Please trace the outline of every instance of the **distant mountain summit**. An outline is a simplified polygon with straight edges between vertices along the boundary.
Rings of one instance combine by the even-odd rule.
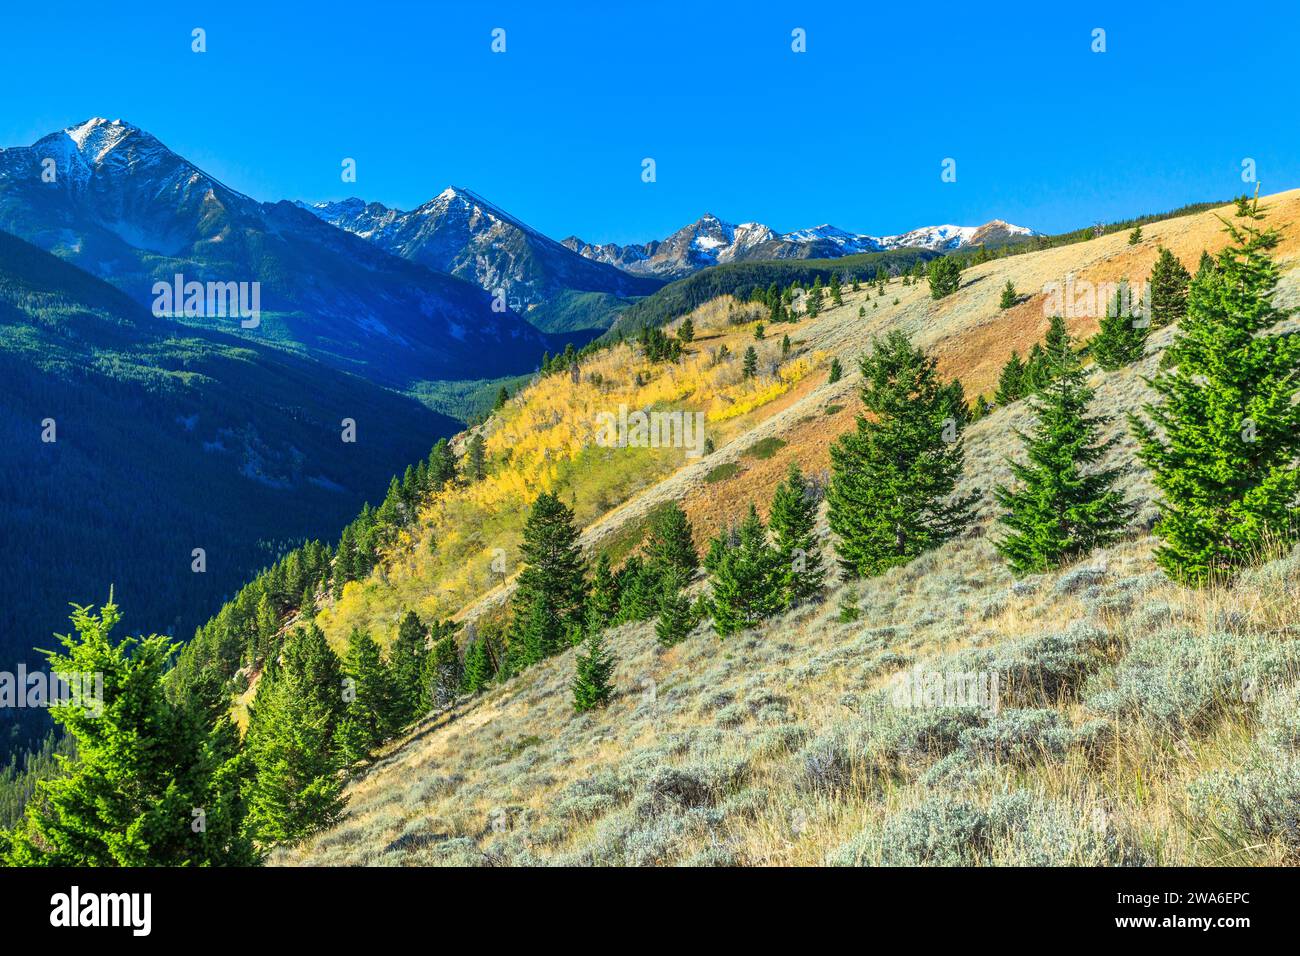
[[[830,258],[902,248],[923,248],[935,251],[947,251],[971,245],[998,245],[1035,234],[1031,229],[995,220],[980,226],[929,225],[900,235],[881,237],[852,233],[828,224],[781,234],[761,223],[730,224],[709,213],[664,239],[642,244],[590,244],[573,235],[562,241],[565,246],[583,257],[617,267],[633,274],[678,279],[710,266],[732,262],[779,259]]]
[[[548,302],[565,292],[598,292],[622,296],[651,294],[663,283],[651,277],[638,277],[601,262],[582,257],[469,190],[451,186],[426,203],[408,212],[357,199],[299,205],[327,222],[367,240],[386,251],[435,270],[457,276],[493,293],[503,288],[511,306],[522,310]]]
[[[400,258],[326,223],[289,202],[262,203],[231,189],[165,146],[151,134],[124,121],[95,118],[44,137],[31,146],[0,149],[0,230],[8,231],[108,281],[139,302],[150,304],[155,281],[171,282],[175,275],[202,282],[258,282],[266,321],[248,336],[297,348],[328,364],[401,389],[438,379],[488,377],[530,370],[549,341],[514,312],[492,309],[492,297],[473,284]],[[196,322],[240,333],[239,324],[223,317]]]

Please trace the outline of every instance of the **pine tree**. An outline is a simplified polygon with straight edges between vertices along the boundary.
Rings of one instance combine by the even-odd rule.
[[[764,323],[760,322],[755,326],[754,333],[754,338],[759,341],[762,341],[765,337],[765,327]]]
[[[1115,370],[1139,360],[1144,356],[1148,323],[1132,314],[1126,283],[1117,293],[1114,300],[1107,309],[1107,314],[1101,319],[1098,333],[1089,341],[1089,350],[1099,366],[1106,370]]]
[[[1139,244],[1142,240],[1142,230],[1140,226],[1137,226],[1129,235],[1128,244],[1133,245]]]
[[[824,582],[824,573],[815,533],[817,505],[810,486],[802,474],[796,462],[792,461],[785,479],[778,485],[773,498],[769,521],[781,574],[783,606],[790,607],[818,594]]]
[[[1187,292],[1191,277],[1189,272],[1168,249],[1161,248],[1150,276],[1151,324],[1153,328],[1159,328],[1179,322],[1186,313]]]
[[[487,636],[483,635],[466,647],[462,687],[464,693],[473,695],[487,688],[495,676],[494,664]]]
[[[563,648],[565,635],[573,628],[582,626],[587,593],[586,564],[579,546],[573,512],[554,494],[545,491],[536,500],[524,528],[521,557],[524,567],[520,573],[511,611],[510,656],[511,674],[519,667],[528,666]]]
[[[833,304],[838,306],[842,304],[842,293],[840,280],[837,274],[832,274],[829,287],[829,291]]]
[[[603,630],[613,624],[619,609],[619,599],[617,583],[612,572],[608,556],[602,553],[598,560],[593,574],[591,591],[587,606],[584,624],[587,633]]]
[[[476,432],[471,438],[468,444],[465,459],[465,473],[464,477],[466,482],[475,482],[483,480],[486,476],[485,440],[481,434]]]
[[[426,678],[432,705],[436,708],[446,708],[454,703],[464,683],[464,673],[455,638],[456,624],[444,621],[426,666]]]
[[[1024,382],[1026,369],[1018,353],[1013,350],[1011,356],[1001,371],[998,386],[994,396],[996,402],[1001,406],[1005,406],[1022,398],[1025,393]]]
[[[689,316],[682,321],[677,333],[677,338],[683,343],[689,344],[695,338],[695,328],[692,320]]]
[[[364,759],[396,729],[396,704],[391,672],[383,660],[380,647],[366,630],[354,627],[349,637],[347,654],[344,663],[345,674],[350,679],[349,688],[351,699],[347,701],[346,712],[339,731],[343,753],[347,762]]]
[[[670,570],[679,571],[688,582],[700,563],[693,541],[693,529],[687,516],[675,502],[670,502],[652,516],[648,535],[644,550],[645,566],[660,577]]]
[[[758,358],[756,350],[753,346],[749,346],[744,353],[742,368],[742,378],[747,380],[752,378],[757,374],[758,366]]]
[[[1018,300],[1018,295],[1014,285],[1011,280],[1008,280],[1001,293],[1000,306],[1000,310],[1005,310],[1014,306]]]
[[[1099,434],[1109,419],[1086,414],[1093,396],[1068,335],[1051,342],[1046,354],[1055,374],[1030,405],[1036,420],[1031,434],[1020,433],[1029,461],[1009,463],[1020,486],[1014,490],[999,485],[995,490],[997,500],[1008,511],[1000,518],[1010,532],[995,544],[1016,574],[1041,573],[1113,541],[1120,534],[1134,510],[1113,487],[1119,475],[1118,469],[1095,468],[1117,439],[1099,442]]]
[[[39,782],[21,823],[3,839],[7,865],[97,866],[249,865],[257,861],[254,849],[244,833],[246,806],[240,789],[246,759],[240,754],[238,734],[224,712],[225,697],[219,684],[208,682],[202,694],[173,703],[164,691],[164,678],[178,644],[158,635],[113,641],[109,635],[122,616],[111,597],[98,614],[77,606],[71,616],[76,634],[59,637],[63,652],[46,651],[50,674],[76,675],[89,684],[71,683],[72,693],[50,702],[50,715],[75,741],[75,756],[60,758],[60,773]],[[202,810],[204,827],[195,831],[195,808]]]
[[[390,664],[401,723],[405,723],[417,717],[430,704],[424,685],[425,663],[428,653],[428,632],[418,615],[409,609],[399,624],[398,632],[390,649]]]
[[[500,388],[495,399],[493,407],[493,411],[498,411],[504,407],[510,398],[507,388],[503,384]]]
[[[791,350],[791,341],[788,334],[783,336],[781,344],[781,354],[783,358],[788,356]]]
[[[937,301],[955,292],[959,288],[961,267],[957,259],[950,256],[943,256],[931,262],[928,271],[928,278],[931,291],[931,297]]]
[[[715,631],[723,637],[754,626],[780,609],[782,605],[782,571],[779,556],[768,544],[765,529],[752,503],[747,516],[738,529],[738,544],[723,550],[713,572],[712,583],[712,611]]]
[[[1277,233],[1258,224],[1255,212],[1248,223],[1224,222],[1232,241],[1212,268],[1200,270],[1190,286],[1186,317],[1167,353],[1171,367],[1151,383],[1159,399],[1144,410],[1151,421],[1130,415],[1142,458],[1164,498],[1155,532],[1163,541],[1155,556],[1170,577],[1197,586],[1233,569],[1262,560],[1270,546],[1287,544],[1297,539],[1293,515],[1300,484],[1296,463],[1300,450],[1300,405],[1294,401],[1300,369],[1300,335],[1270,333],[1288,313],[1273,304],[1279,273],[1270,253],[1279,241]]]
[[[340,743],[336,736],[343,713],[341,664],[318,628],[296,629],[287,642],[281,659],[270,662],[263,674],[250,710],[245,745],[253,771],[248,791],[248,831],[262,844],[292,842],[335,823],[343,809]]]
[[[838,382],[842,376],[842,366],[838,357],[833,357],[830,365],[828,379],[828,384],[832,384]]]
[[[656,636],[660,644],[666,647],[674,645],[684,639],[695,626],[695,620],[690,600],[683,593],[685,579],[679,570],[673,568],[661,578],[661,592],[659,596],[659,612],[655,627]]]
[[[575,675],[572,685],[575,713],[582,713],[607,704],[613,693],[612,675],[616,661],[605,645],[600,632],[594,632],[587,637],[580,652],[575,656]]]
[[[632,554],[625,562],[616,576],[616,588],[619,598],[619,609],[614,623],[646,620],[656,612],[660,580],[656,569],[645,564],[641,557]]]
[[[906,562],[958,534],[969,521],[973,498],[952,497],[963,463],[962,431],[968,414],[960,381],[943,384],[938,380],[935,361],[913,346],[902,332],[874,341],[872,354],[862,358],[862,402],[873,417],[858,416],[856,431],[841,436],[831,448],[832,480],[829,496],[830,525],[838,536],[840,565],[851,575],[874,575]]]

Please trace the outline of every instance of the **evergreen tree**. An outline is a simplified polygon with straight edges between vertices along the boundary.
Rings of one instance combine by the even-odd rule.
[[[510,398],[507,388],[503,384],[500,388],[495,399],[493,407],[493,411],[498,411],[504,407]]]
[[[1093,395],[1067,334],[1050,344],[1046,354],[1055,374],[1031,404],[1036,421],[1031,434],[1019,433],[1027,452],[1028,463],[1010,462],[1011,470],[1021,486],[1014,490],[1000,485],[994,490],[998,501],[1008,511],[1000,518],[1010,532],[995,544],[1016,574],[1041,573],[1116,539],[1135,510],[1114,487],[1120,471],[1095,467],[1117,439],[1099,442],[1099,433],[1109,420],[1086,414]]]
[[[792,461],[785,479],[778,485],[773,498],[769,521],[782,578],[781,585],[784,606],[790,607],[817,594],[823,585],[824,574],[815,534],[817,505],[810,486],[802,474],[796,462]]]
[[[932,261],[929,266],[928,277],[932,298],[936,300],[941,299],[959,289],[961,266],[957,259],[950,256],[943,256]]]
[[[842,366],[838,357],[833,357],[830,365],[828,379],[828,384],[832,384],[838,382],[842,376]]]
[[[424,681],[426,662],[428,655],[428,632],[416,613],[409,610],[400,622],[397,635],[390,649],[390,665],[395,687],[395,694],[400,722],[404,724],[419,716],[430,703]]]
[[[616,624],[646,620],[656,612],[660,580],[656,569],[646,565],[639,556],[633,555],[628,558],[620,569],[615,580],[619,601],[619,610],[615,620]]]
[[[456,625],[446,622],[439,630],[439,636],[428,659],[426,679],[432,705],[436,708],[446,708],[454,703],[464,683],[464,673],[455,638]]]
[[[1128,240],[1128,244],[1133,245],[1139,244],[1142,240],[1142,230],[1140,226],[1137,226],[1130,234]]]
[[[271,661],[263,673],[250,712],[245,744],[253,770],[248,789],[248,832],[263,844],[292,842],[335,823],[343,809],[340,743],[336,736],[343,712],[341,664],[318,628],[296,629],[286,643],[282,659]]]
[[[511,672],[534,663],[560,650],[569,631],[582,626],[587,593],[586,564],[580,549],[573,513],[556,495],[544,491],[536,500],[524,528],[521,558],[524,564],[512,603],[512,619],[510,639]]]
[[[613,693],[612,675],[616,661],[605,645],[600,632],[593,632],[585,639],[582,650],[575,658],[575,676],[572,684],[575,713],[582,713],[607,704]]]
[[[851,575],[874,575],[906,562],[958,534],[969,521],[972,498],[952,497],[963,464],[961,433],[968,413],[960,381],[940,383],[934,360],[912,346],[905,335],[897,331],[874,341],[872,354],[862,358],[862,402],[872,417],[858,416],[856,431],[841,436],[831,448],[833,476],[829,496],[831,526],[840,539],[839,556],[842,567]]]
[[[758,357],[754,346],[749,346],[744,353],[742,368],[742,378],[747,380],[752,378],[757,374],[758,366]]]
[[[121,614],[111,598],[97,614],[78,606],[71,615],[76,634],[59,637],[63,652],[46,651],[50,674],[83,675],[89,686],[78,685],[50,705],[50,715],[75,741],[75,757],[60,757],[60,773],[39,783],[20,824],[2,840],[7,865],[99,866],[249,865],[257,861],[252,845],[243,832],[246,812],[239,782],[245,767],[237,732],[224,713],[224,696],[218,683],[208,683],[204,692],[175,703],[167,698],[163,681],[178,644],[160,635],[114,641],[109,637]],[[196,831],[194,809],[202,810],[203,829]]]
[[[487,688],[495,676],[494,662],[487,636],[482,635],[467,646],[465,656],[462,689],[465,694],[475,694]]]
[[[1008,280],[1002,291],[1000,301],[1000,309],[1005,310],[1014,306],[1018,300],[1018,295],[1014,285],[1011,280]]]
[[[450,448],[446,438],[438,440],[431,452],[428,461],[428,478],[432,490],[439,490],[456,478],[457,472],[455,457]]]
[[[829,291],[833,304],[838,306],[842,304],[842,293],[840,280],[837,274],[832,274],[829,287]]]
[[[696,623],[691,603],[683,592],[685,578],[680,570],[672,569],[662,576],[661,583],[661,592],[659,596],[659,612],[655,627],[656,635],[660,644],[666,647],[678,643],[685,638],[694,627]]]
[[[759,341],[762,341],[765,337],[765,327],[764,323],[760,322],[755,326],[754,333],[754,338]]]
[[[486,466],[485,441],[482,435],[477,432],[469,439],[465,459],[465,481],[470,482],[482,481],[486,476]]]
[[[783,336],[781,344],[781,354],[783,358],[787,357],[791,350],[791,342],[788,334]]]
[[[768,544],[765,529],[752,503],[748,515],[739,527],[737,545],[723,548],[713,571],[712,586],[712,610],[714,627],[719,636],[724,637],[753,626],[782,607],[782,568],[779,556]]]
[[[1099,331],[1089,343],[1089,350],[1100,367],[1107,370],[1115,370],[1139,360],[1144,356],[1148,324],[1132,314],[1126,284],[1116,294],[1115,299],[1107,309],[1107,314],[1101,319]]]
[[[1295,402],[1300,364],[1300,335],[1271,333],[1288,313],[1273,304],[1279,273],[1270,253],[1279,241],[1277,233],[1258,224],[1255,212],[1248,223],[1224,222],[1232,241],[1211,269],[1199,271],[1190,287],[1186,316],[1167,354],[1172,367],[1150,383],[1159,399],[1144,409],[1151,422],[1130,415],[1143,460],[1164,497],[1155,531],[1163,540],[1156,559],[1172,578],[1200,586],[1216,575],[1263,559],[1269,545],[1285,545],[1297,539],[1293,516],[1300,484],[1296,463],[1300,450],[1300,405]]]
[[[688,582],[699,564],[699,558],[693,543],[693,530],[687,516],[675,502],[671,502],[652,515],[648,536],[644,549],[645,566],[660,576],[671,570],[679,571]]]
[[[1189,272],[1168,249],[1161,248],[1150,277],[1151,301],[1151,324],[1153,328],[1160,328],[1180,321],[1186,313],[1187,292],[1191,277]]]
[[[344,663],[345,674],[350,679],[349,688],[351,700],[346,700],[346,712],[339,731],[342,752],[347,762],[364,759],[397,729],[397,708],[391,672],[383,660],[380,647],[366,630],[354,627],[349,637],[347,654]]]
[[[591,591],[587,606],[584,625],[587,632],[600,631],[612,625],[617,617],[619,609],[619,599],[617,583],[611,569],[611,565],[607,555],[601,554],[598,560],[593,575]]]
[[[677,334],[677,338],[683,343],[688,344],[693,341],[695,334],[695,328],[692,320],[689,316],[680,324]]]
[[[1207,250],[1203,250],[1198,263],[1198,270],[1196,274],[1196,279],[1216,270],[1216,263],[1214,258]]]
[[[1005,406],[1024,397],[1025,366],[1017,352],[1013,350],[1010,358],[1004,366],[1000,374],[998,386],[994,397],[996,402],[1001,406]]]

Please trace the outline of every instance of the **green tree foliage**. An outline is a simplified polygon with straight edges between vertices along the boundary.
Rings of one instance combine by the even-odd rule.
[[[671,569],[661,577],[661,591],[658,602],[659,610],[655,626],[657,641],[664,646],[671,646],[683,640],[695,626],[696,622],[691,602],[682,591],[686,580],[680,569]]]
[[[1026,394],[1025,385],[1026,366],[1017,352],[1013,350],[1012,354],[1000,373],[999,382],[995,395],[995,400],[1000,406],[1004,406],[1020,399]]]
[[[928,271],[928,278],[932,299],[939,300],[957,291],[960,284],[961,263],[953,256],[943,256],[931,261]]]
[[[462,688],[464,693],[475,694],[487,688],[495,677],[496,669],[489,638],[484,634],[470,641],[465,652]]]
[[[344,673],[349,680],[345,689],[346,711],[339,730],[341,752],[348,763],[364,759],[398,728],[396,694],[391,672],[384,660],[379,646],[367,630],[355,627],[349,636],[347,653],[344,660]]]
[[[600,633],[595,632],[588,635],[581,650],[575,657],[575,675],[572,683],[574,712],[581,713],[606,705],[611,697],[614,689],[612,681],[613,670],[616,662],[611,652],[607,649]]]
[[[1128,240],[1128,245],[1138,245],[1142,240],[1143,236],[1141,226],[1136,226],[1129,235]]]
[[[1012,281],[1008,280],[1002,291],[999,306],[1001,310],[1005,310],[1014,306],[1018,299],[1018,294]]]
[[[968,524],[973,498],[952,497],[963,463],[962,433],[968,412],[960,382],[940,383],[933,358],[911,345],[904,333],[894,332],[884,339],[874,339],[872,354],[862,357],[862,402],[872,417],[858,416],[856,430],[840,437],[831,447],[832,479],[829,495],[830,525],[838,536],[840,565],[851,575],[874,575],[906,562],[954,536]]]
[[[340,742],[336,735],[344,713],[342,665],[318,628],[314,627],[296,629],[285,645],[283,656],[269,662],[262,676],[249,715],[245,746],[253,769],[248,789],[248,831],[260,844],[290,843],[334,823],[343,809]]]
[[[1155,531],[1162,540],[1156,559],[1171,577],[1187,584],[1202,585],[1217,575],[1263,559],[1270,545],[1284,545],[1296,539],[1293,514],[1300,482],[1296,464],[1300,449],[1300,405],[1295,402],[1300,364],[1300,336],[1270,332],[1288,313],[1273,304],[1279,273],[1270,253],[1279,240],[1276,232],[1259,224],[1255,213],[1247,224],[1224,223],[1232,240],[1212,268],[1200,270],[1190,287],[1186,317],[1167,353],[1171,367],[1151,383],[1158,397],[1145,411],[1150,421],[1136,415],[1130,417],[1143,460],[1164,497]]]
[[[1189,272],[1168,249],[1161,248],[1150,276],[1151,302],[1151,324],[1153,328],[1160,328],[1181,321],[1186,313],[1188,288],[1191,277]]]
[[[833,357],[830,364],[828,379],[828,384],[832,384],[838,382],[842,376],[842,365],[838,357]]]
[[[1002,485],[994,489],[998,502],[1008,511],[1000,517],[1009,531],[996,545],[1016,574],[1041,573],[1115,540],[1135,510],[1114,487],[1119,470],[1095,467],[1117,439],[1101,442],[1098,435],[1109,419],[1087,415],[1093,396],[1068,335],[1052,339],[1046,353],[1055,373],[1031,405],[1036,421],[1030,434],[1020,433],[1028,463],[1010,462],[1011,468],[1020,485],[1014,490]]]
[[[792,461],[785,479],[778,485],[773,498],[769,521],[780,571],[783,605],[790,607],[814,596],[821,590],[824,580],[824,571],[815,533],[817,502],[809,482],[804,478],[796,462]]]
[[[455,637],[457,626],[451,622],[445,622],[440,627],[432,652],[427,660],[425,682],[429,689],[430,703],[437,708],[445,708],[454,703],[465,683],[464,666],[460,658]]]
[[[720,548],[712,573],[712,612],[715,631],[724,637],[755,625],[781,608],[783,567],[776,551],[768,544],[766,530],[752,503],[748,515],[739,527],[735,546],[725,544]]]
[[[464,480],[470,483],[483,480],[486,476],[486,464],[485,441],[481,433],[475,432],[468,442],[465,458],[464,475]]]
[[[507,389],[503,384],[499,390],[494,401],[493,407],[493,411],[498,411],[504,407],[509,400],[510,396]]]
[[[97,866],[248,865],[257,860],[252,845],[243,833],[246,810],[239,783],[245,769],[238,734],[226,716],[215,717],[224,702],[215,686],[178,703],[168,699],[162,681],[178,644],[158,635],[112,641],[110,634],[121,614],[110,598],[97,615],[77,606],[71,618],[77,634],[60,636],[63,652],[47,652],[50,673],[85,676],[92,681],[84,694],[74,694],[49,709],[56,723],[75,739],[75,757],[62,759],[62,773],[40,782],[22,823],[4,838],[6,863],[10,865]],[[102,689],[96,686],[91,675],[102,676]]]
[[[671,570],[676,570],[688,581],[699,565],[699,558],[693,542],[693,529],[684,511],[674,501],[655,512],[651,519],[648,536],[643,550],[645,564],[652,572],[661,576]]]
[[[510,671],[515,672],[561,650],[569,631],[582,625],[587,593],[586,563],[578,543],[578,532],[572,511],[554,494],[545,491],[537,498],[525,524],[521,554],[523,565],[511,606]]]
[[[1101,319],[1098,333],[1089,341],[1089,350],[1099,366],[1107,370],[1115,370],[1140,359],[1144,356],[1149,321],[1133,314],[1126,284],[1124,284],[1107,308],[1106,315]]]
[[[744,354],[742,366],[742,378],[747,380],[753,378],[757,374],[758,368],[758,358],[756,350],[753,346],[749,346],[746,350]]]
[[[683,344],[688,344],[694,340],[695,334],[695,327],[692,319],[688,316],[683,321],[679,327],[677,333],[677,337]]]
[[[397,714],[400,722],[404,724],[416,718],[428,708],[430,700],[424,679],[428,654],[428,630],[414,611],[408,610],[399,624],[398,632],[390,648],[390,666],[393,679]]]

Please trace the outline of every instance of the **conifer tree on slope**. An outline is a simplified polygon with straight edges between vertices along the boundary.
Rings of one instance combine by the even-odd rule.
[[[1224,222],[1233,242],[1220,254],[1213,268],[1200,270],[1191,285],[1186,316],[1166,354],[1171,367],[1150,383],[1159,399],[1145,408],[1146,417],[1130,415],[1141,457],[1164,496],[1155,533],[1163,539],[1156,560],[1173,579],[1195,586],[1219,574],[1263,559],[1266,547],[1293,542],[1297,535],[1293,516],[1300,484],[1296,463],[1300,450],[1300,405],[1293,401],[1300,378],[1300,335],[1269,333],[1288,313],[1272,305],[1279,273],[1270,255],[1279,237],[1261,224],[1262,214],[1255,212],[1247,223]]]
[[[575,659],[575,675],[572,685],[574,709],[575,713],[582,713],[607,704],[613,692],[612,674],[616,661],[605,645],[602,635],[598,631],[588,635]]]
[[[565,636],[571,629],[582,626],[587,594],[586,563],[579,546],[573,512],[553,494],[544,492],[536,500],[524,527],[521,559],[524,564],[513,600],[510,639],[511,673],[562,650]]]
[[[777,554],[768,544],[766,530],[752,502],[747,516],[739,527],[737,545],[723,547],[712,576],[712,612],[715,631],[722,637],[750,628],[778,611],[782,605],[782,568]]]
[[[249,713],[245,744],[253,770],[248,790],[248,832],[261,844],[293,842],[336,821],[343,808],[340,741],[336,738],[343,712],[341,664],[318,628],[296,629],[287,641],[282,657],[268,662]]]
[[[593,575],[591,591],[588,601],[584,624],[587,633],[603,630],[613,624],[619,612],[619,599],[617,583],[613,574],[608,556],[603,553],[598,559]]]
[[[1095,468],[1117,439],[1101,442],[1098,435],[1109,419],[1087,415],[1093,395],[1068,336],[1053,336],[1046,353],[1053,377],[1030,404],[1036,420],[1030,434],[1020,433],[1029,462],[1009,462],[1019,485],[1014,489],[999,485],[995,490],[996,499],[1008,511],[1000,518],[1010,532],[995,544],[1016,574],[1041,573],[1116,539],[1135,510],[1113,487],[1120,470]]]
[[[817,594],[823,585],[824,573],[815,533],[817,504],[810,494],[810,488],[796,462],[792,461],[785,479],[777,486],[768,518],[781,571],[783,604],[789,608]]]
[[[399,624],[398,632],[390,649],[390,667],[393,679],[399,721],[404,724],[417,717],[429,701],[424,685],[425,662],[429,653],[427,629],[414,611],[408,610]]]
[[[365,629],[352,628],[343,670],[350,681],[351,700],[346,702],[346,712],[339,731],[342,750],[348,762],[363,759],[397,729],[394,711],[395,697],[390,670],[384,661],[379,646]]]
[[[693,530],[687,516],[675,502],[671,502],[652,516],[648,537],[644,549],[645,565],[659,575],[671,570],[679,571],[688,581],[700,563],[693,541]]]
[[[1026,368],[1018,353],[1014,350],[1001,371],[998,386],[994,396],[996,402],[1001,406],[1005,406],[1024,397],[1024,381]]]
[[[426,684],[429,689],[431,706],[446,707],[454,703],[464,684],[464,673],[454,634],[459,626],[451,622],[445,622],[438,629],[432,653],[426,660]]]
[[[675,568],[668,571],[661,577],[658,616],[655,627],[657,640],[665,647],[674,645],[684,639],[693,628],[696,622],[690,601],[683,592],[686,581],[682,572]]]
[[[958,498],[952,496],[963,465],[962,433],[968,412],[960,382],[940,383],[934,360],[912,345],[903,333],[895,332],[873,342],[873,352],[862,358],[861,401],[874,418],[859,415],[856,430],[840,437],[831,447],[832,477],[828,498],[831,529],[837,534],[840,565],[852,576],[872,576],[903,563],[957,535],[969,523],[974,496]]]
[[[471,642],[466,649],[462,685],[462,690],[468,694],[475,694],[487,688],[495,676],[495,667],[487,636],[485,633]]]
[[[1160,328],[1181,321],[1186,313],[1187,293],[1191,277],[1189,272],[1169,250],[1162,247],[1150,274],[1151,324],[1153,328]]]
[[[1100,319],[1098,334],[1089,342],[1089,349],[1099,366],[1106,370],[1116,370],[1141,359],[1144,355],[1149,323],[1133,313],[1128,298],[1127,282],[1125,283],[1107,308],[1105,316]]]
[[[205,722],[213,708],[169,701],[162,682],[177,644],[162,635],[112,641],[110,633],[121,617],[111,598],[97,614],[78,606],[71,617],[77,635],[60,636],[63,652],[48,652],[50,673],[102,675],[102,692],[92,684],[83,700],[74,698],[50,708],[52,717],[76,740],[76,756],[62,758],[63,773],[41,782],[22,822],[0,842],[7,845],[4,861],[10,865],[93,866],[249,865],[257,861],[251,842],[243,835],[246,807],[240,794],[243,763],[236,732],[224,716],[213,725]],[[194,829],[194,808],[204,810],[204,829]]]

